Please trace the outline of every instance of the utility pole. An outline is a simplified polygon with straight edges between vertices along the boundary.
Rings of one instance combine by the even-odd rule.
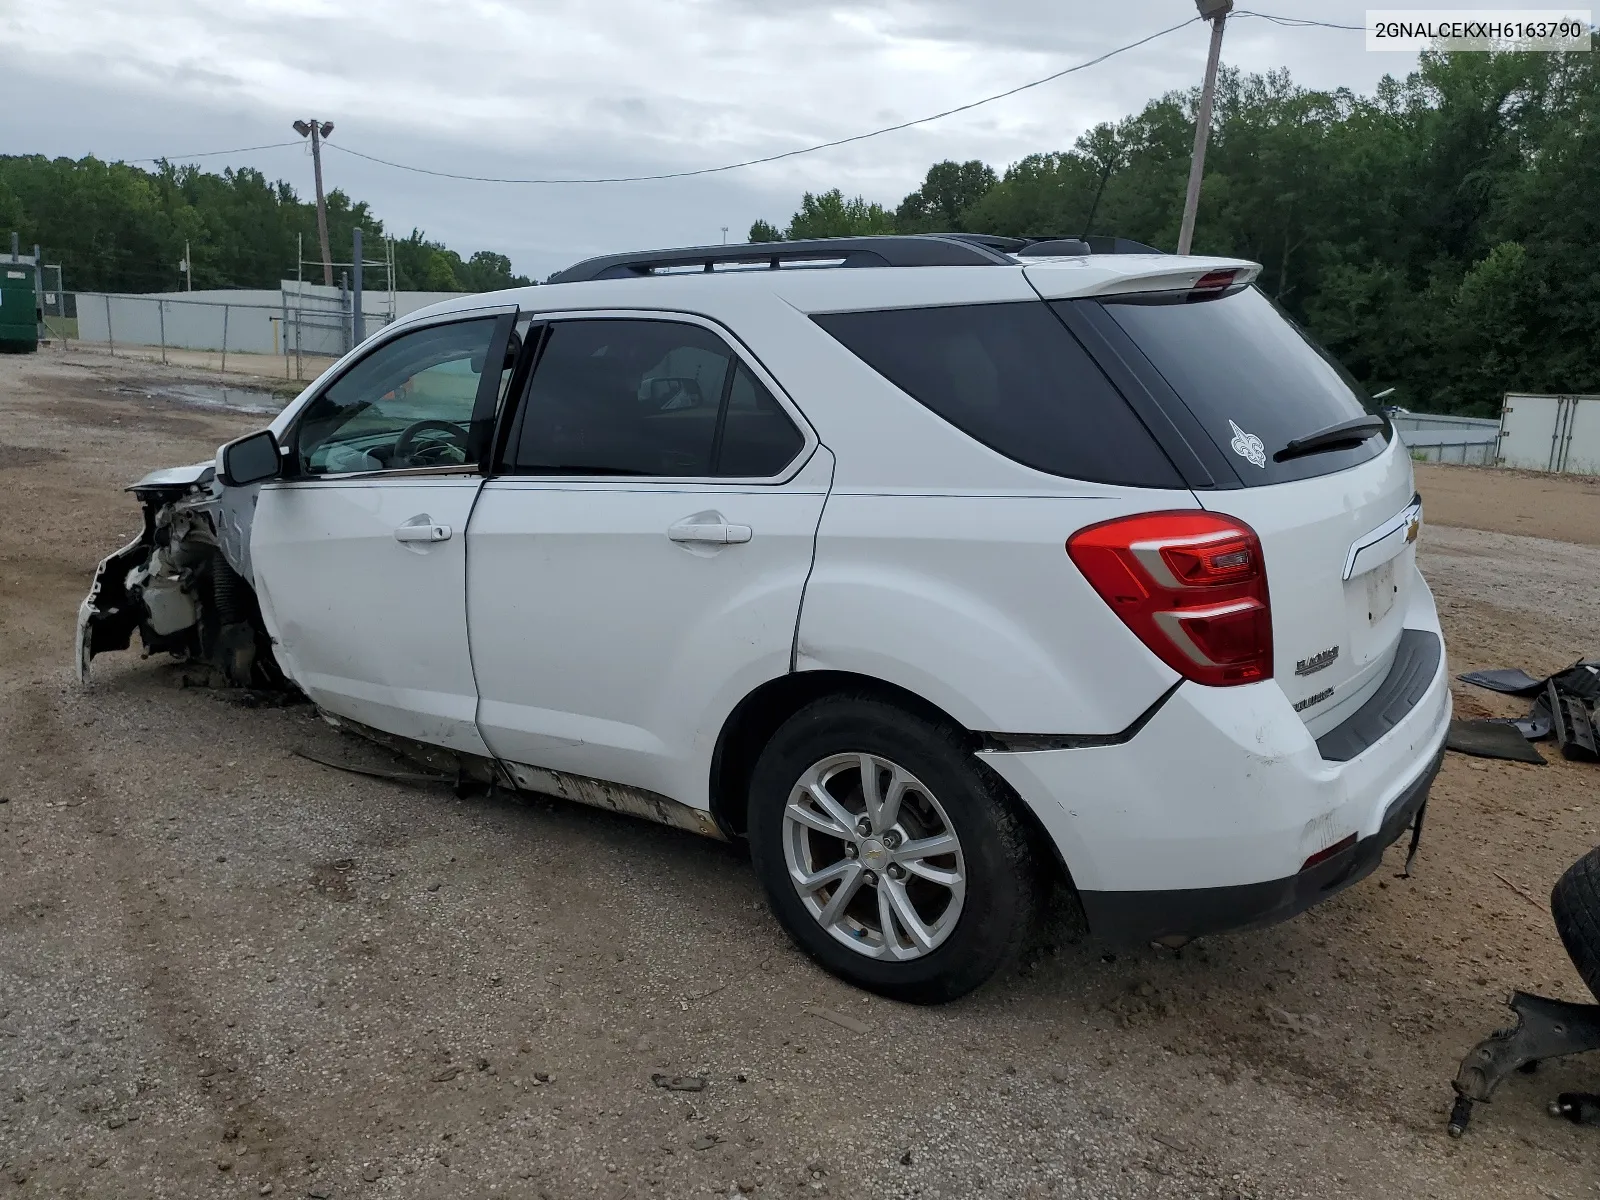
[[[1233,7],[1233,0],[1195,0],[1201,18],[1213,22],[1207,63],[1197,121],[1191,166],[1177,250],[1180,255],[1190,254],[1197,212],[1213,106],[1215,86],[1226,17]]]
[[[303,137],[309,136],[311,143],[314,171],[318,232],[323,264],[325,286],[333,286],[333,275],[320,156],[321,140],[331,135],[334,128],[332,122],[312,120],[296,120],[292,127]]]
[[[363,231],[358,223],[352,230],[353,267],[352,324],[352,339],[354,344],[358,345],[365,340],[364,299]]]

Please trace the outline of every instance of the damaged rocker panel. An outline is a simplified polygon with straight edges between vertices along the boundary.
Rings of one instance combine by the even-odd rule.
[[[440,773],[443,777],[501,786],[509,790],[539,794],[631,816],[719,840],[729,840],[711,814],[648,790],[526,764],[510,763],[440,747],[392,734],[322,710],[321,717],[333,727],[351,732]]]

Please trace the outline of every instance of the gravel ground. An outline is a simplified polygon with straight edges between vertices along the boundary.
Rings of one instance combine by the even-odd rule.
[[[1586,999],[1543,907],[1552,880],[1595,840],[1597,769],[1555,760],[1544,768],[1447,758],[1414,879],[1398,880],[1399,848],[1373,878],[1292,923],[1166,951],[1111,954],[1058,921],[1017,972],[946,1008],[918,1009],[864,996],[824,975],[788,946],[740,850],[605,813],[536,801],[473,799],[336,772],[297,756],[297,749],[381,766],[386,760],[297,708],[249,708],[235,694],[185,686],[181,668],[130,653],[97,660],[93,687],[80,690],[68,670],[73,617],[96,559],[126,539],[137,511],[119,488],[151,467],[198,460],[260,418],[175,405],[140,393],[183,372],[89,356],[0,357],[0,863],[0,1197],[691,1197],[1138,1197],[1595,1196],[1596,1133],[1542,1115],[1555,1091],[1597,1086],[1583,1060],[1510,1079],[1461,1143],[1444,1137],[1450,1079],[1464,1050],[1508,1016],[1502,1001],[1512,986]],[[1454,669],[1516,664],[1540,673],[1590,651],[1600,561],[1593,485],[1436,468],[1419,473],[1430,516],[1423,561],[1441,602]],[[1574,520],[1540,525],[1545,542],[1487,520],[1468,529],[1489,485],[1506,491],[1492,513],[1570,504]],[[1515,711],[1490,693],[1462,691],[1463,714]]]

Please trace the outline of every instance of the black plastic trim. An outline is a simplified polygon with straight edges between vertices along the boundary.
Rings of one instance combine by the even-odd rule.
[[[492,459],[495,428],[500,406],[500,386],[506,354],[518,320],[518,313],[512,312],[500,315],[496,322],[486,354],[468,431],[467,452],[474,463],[481,464]],[[495,363],[501,364],[500,370],[492,368]]]
[[[1166,387],[1163,380],[1150,380],[1148,373],[1139,369],[1141,358],[1128,352],[1132,342],[1095,301],[1051,301],[1048,306],[1079,341],[1152,434],[1191,491],[1242,487],[1242,483],[1186,407],[1181,405],[1174,394],[1164,399],[1160,390]]]
[[[1316,741],[1323,760],[1342,762],[1357,757],[1405,718],[1426,693],[1437,673],[1442,653],[1441,639],[1431,631],[1407,628],[1403,631],[1390,671],[1380,686],[1356,712]]]
[[[1086,735],[1080,734],[978,733],[983,750],[1013,753],[1047,751],[1127,744],[1140,732],[1186,681],[1180,678],[1160,696],[1126,728],[1115,733]]]
[[[1413,825],[1426,800],[1443,758],[1442,746],[1420,775],[1389,805],[1378,832],[1304,871],[1279,879],[1241,885],[1210,888],[1137,891],[1083,891],[1079,893],[1090,930],[1097,938],[1117,944],[1141,944],[1167,937],[1189,938],[1231,930],[1269,925],[1287,920],[1369,876],[1378,867],[1385,849]]]

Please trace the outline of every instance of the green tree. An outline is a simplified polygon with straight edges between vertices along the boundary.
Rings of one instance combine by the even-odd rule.
[[[896,230],[902,233],[963,231],[962,214],[986,195],[997,183],[994,169],[977,159],[962,163],[946,160],[931,166],[921,186],[903,199],[893,216]]]
[[[314,205],[301,200],[290,186],[252,169],[206,172],[195,166],[160,162],[151,170],[95,159],[48,159],[36,156],[0,156],[0,236],[16,228],[25,245],[42,244],[48,261],[61,263],[68,289],[139,292],[177,289],[184,285],[179,264],[188,243],[196,288],[274,287],[282,278],[295,276],[296,247],[303,243],[309,278],[321,281]],[[483,290],[524,284],[503,255],[481,250],[467,260],[416,233],[396,245],[398,286],[447,290]],[[366,205],[336,188],[327,198],[331,253],[336,261],[350,263],[353,229],[362,227],[368,260],[380,258],[385,228]],[[369,267],[366,282],[374,285],[378,272]]]
[[[800,208],[793,216],[784,234],[789,239],[819,238],[894,233],[894,219],[880,204],[867,202],[860,195],[847,201],[839,188],[818,194],[805,193]]]
[[[752,243],[762,243],[782,240],[783,233],[770,223],[763,219],[758,219],[751,225],[746,239]]]

